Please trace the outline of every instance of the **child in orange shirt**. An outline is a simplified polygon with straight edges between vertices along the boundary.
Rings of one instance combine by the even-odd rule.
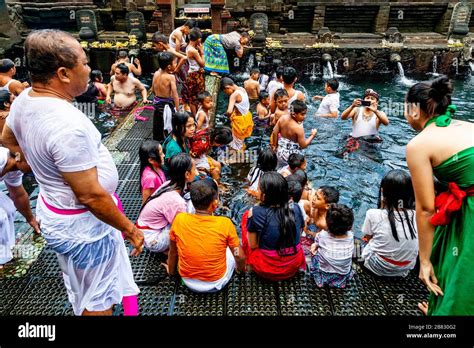
[[[213,216],[213,212],[217,209],[219,203],[218,198],[218,189],[216,183],[210,179],[195,181],[191,186],[190,192],[191,200],[196,211],[195,214],[181,213],[176,216],[170,231],[170,247],[168,257],[168,273],[173,276],[179,267],[179,273],[185,285],[193,291],[203,293],[216,292],[222,289],[230,280],[235,268],[239,271],[245,271],[245,258],[234,226],[231,220],[226,217]]]

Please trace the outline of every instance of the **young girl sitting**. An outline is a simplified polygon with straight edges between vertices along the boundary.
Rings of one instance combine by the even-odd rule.
[[[260,178],[263,173],[271,171],[275,171],[277,164],[277,157],[275,152],[269,147],[264,150],[262,149],[259,153],[256,166],[251,168],[248,174],[247,179],[249,183],[249,187],[247,190],[248,193],[258,199],[260,199],[258,190],[259,186],[259,182]]]
[[[368,209],[362,231],[368,241],[362,253],[364,261],[364,266],[374,273],[380,276],[407,276],[410,270],[415,267],[418,251],[417,227],[415,222],[414,199],[414,193],[411,178],[407,172],[400,170],[391,170],[383,177],[380,187],[378,209]]]
[[[186,203],[183,197],[187,184],[193,181],[196,175],[196,170],[192,160],[188,154],[181,153],[174,156],[170,162],[170,181],[166,182],[144,202],[135,225],[144,232],[144,246],[151,251],[156,252],[165,252],[169,247],[169,232],[176,215],[181,212],[186,212],[187,208]]]
[[[326,218],[328,230],[324,230],[318,233],[315,238],[315,242],[311,247],[311,252],[313,255],[311,269],[311,273],[318,287],[322,287],[327,284],[331,287],[344,288],[353,275],[352,268],[352,258],[354,247],[354,239],[351,230],[354,219],[353,213],[351,209],[344,205],[338,204],[331,204],[328,210]]]
[[[165,175],[161,167],[164,162],[164,155],[161,146],[158,141],[152,140],[145,140],[142,144],[139,150],[141,187],[142,197],[142,202],[145,202],[151,194],[157,190],[166,180]]]
[[[244,214],[242,221],[242,245],[247,257],[246,262],[256,274],[269,280],[277,281],[292,278],[299,269],[305,270],[306,266],[305,257],[300,242],[300,236],[304,223],[300,207],[296,204],[288,204],[288,185],[285,179],[276,172],[267,172],[262,175],[259,182],[259,189],[261,193],[261,205],[256,205]]]

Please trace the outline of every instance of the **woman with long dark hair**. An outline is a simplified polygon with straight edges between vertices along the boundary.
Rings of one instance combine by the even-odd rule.
[[[249,187],[247,190],[251,195],[258,198],[258,194],[259,182],[261,176],[266,172],[275,171],[277,166],[277,156],[275,152],[269,146],[268,148],[260,150],[257,160],[256,166],[251,168],[248,174],[247,179],[249,183]]]
[[[188,112],[176,112],[172,118],[172,131],[164,141],[163,144],[163,151],[165,155],[165,161],[164,168],[165,172],[169,172],[169,165],[171,158],[180,153],[184,153],[189,154],[189,149],[190,147],[189,140],[194,135],[196,127],[194,117]]]
[[[142,144],[139,150],[140,168],[140,186],[142,194],[142,201],[145,202],[149,196],[159,188],[166,180],[162,167],[164,163],[164,155],[160,143],[155,140],[145,140]]]
[[[304,225],[301,209],[297,204],[288,204],[288,184],[284,177],[276,172],[266,172],[260,177],[259,188],[261,192],[261,204],[255,206],[245,213],[242,222],[242,241],[244,250],[247,256],[247,263],[255,273],[267,279],[277,281],[293,277],[299,269],[305,269],[306,265],[304,253],[300,244],[300,235]]]
[[[380,184],[378,209],[369,209],[366,214],[365,220],[361,231],[369,242],[364,249],[362,255],[365,267],[379,276],[407,276],[410,270],[414,268],[418,254],[418,242],[414,206],[414,193],[410,175],[402,170],[391,170],[385,175]]]
[[[179,212],[186,212],[186,203],[183,196],[187,184],[193,181],[196,174],[196,170],[191,157],[187,154],[181,153],[173,157],[170,162],[169,172],[170,180],[166,182],[154,193],[145,201],[140,211],[136,224],[144,232],[145,242],[145,247],[154,252],[163,252],[167,250],[169,246],[169,231],[175,217]]]
[[[456,108],[452,103],[451,97],[453,89],[448,77],[443,76],[429,83],[418,83],[411,87],[406,96],[405,117],[412,128],[421,132],[407,144],[407,161],[412,179],[416,201],[416,218],[419,236],[420,278],[431,292],[429,303],[420,303],[419,308],[429,315],[474,315],[474,297],[471,292],[474,282],[473,261],[474,245],[474,127],[472,123],[454,119]],[[446,186],[448,190],[435,197],[435,188],[433,173],[440,182]]]

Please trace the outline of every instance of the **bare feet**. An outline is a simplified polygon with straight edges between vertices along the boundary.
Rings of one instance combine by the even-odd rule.
[[[427,315],[428,307],[428,303],[426,302],[421,302],[423,303],[418,303],[418,308],[422,311],[425,316]]]

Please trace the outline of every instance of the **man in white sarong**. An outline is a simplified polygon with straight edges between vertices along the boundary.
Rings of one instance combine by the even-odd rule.
[[[39,225],[31,210],[30,206],[29,197],[22,184],[23,173],[18,168],[16,159],[12,156],[7,148],[0,147],[0,182],[4,183],[9,193],[9,197],[0,191],[0,269],[5,264],[13,259],[12,249],[15,244],[15,239],[14,220],[17,209],[24,216],[26,220],[33,228],[36,233],[40,233]]]
[[[121,231],[134,248],[131,255],[137,255],[142,251],[144,238],[143,233],[119,211],[113,197],[118,183],[118,174],[110,153],[101,142],[101,135],[86,115],[72,105],[73,98],[85,92],[90,71],[87,58],[79,42],[67,33],[50,29],[31,32],[25,42],[26,65],[32,80],[32,88],[26,89],[14,102],[2,137],[5,144],[13,151],[19,151],[31,168],[40,187],[36,211],[42,234],[50,246],[57,254],[70,301],[76,315],[112,315],[113,305],[123,302],[137,295],[139,291],[134,281],[130,262]]]

